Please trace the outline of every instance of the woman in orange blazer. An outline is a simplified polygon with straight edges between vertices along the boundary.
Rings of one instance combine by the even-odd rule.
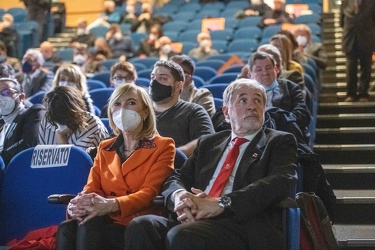
[[[146,90],[133,84],[125,84],[116,88],[111,96],[108,107],[110,126],[117,137],[103,141],[100,145],[88,178],[88,182],[80,193],[69,203],[67,212],[70,218],[59,225],[57,236],[57,249],[124,249],[124,235],[127,223],[136,216],[157,212],[152,207],[152,199],[159,194],[162,184],[172,171],[175,152],[175,145],[172,139],[159,136],[156,129],[156,120],[151,101]]]

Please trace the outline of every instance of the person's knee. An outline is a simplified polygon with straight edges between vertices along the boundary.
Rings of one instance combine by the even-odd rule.
[[[195,250],[201,249],[205,249],[205,241],[201,238],[192,230],[184,226],[176,226],[169,230],[167,234],[166,241],[166,245],[167,249],[185,249],[183,250],[190,249],[197,249]]]

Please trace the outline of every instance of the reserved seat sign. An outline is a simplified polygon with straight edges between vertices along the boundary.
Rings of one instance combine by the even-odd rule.
[[[70,152],[72,145],[67,145],[63,144],[65,145],[37,145],[34,149],[31,161],[31,168],[39,168],[60,167],[67,166],[69,160]]]

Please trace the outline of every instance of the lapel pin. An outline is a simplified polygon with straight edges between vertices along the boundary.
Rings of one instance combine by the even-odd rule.
[[[257,153],[253,153],[252,158],[257,158],[258,156],[258,154]]]

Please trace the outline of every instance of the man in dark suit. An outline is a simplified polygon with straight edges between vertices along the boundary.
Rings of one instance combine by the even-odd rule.
[[[16,76],[17,80],[21,83],[26,99],[40,91],[47,92],[51,91],[54,76],[52,72],[48,71],[44,71],[42,68],[44,61],[42,53],[38,50],[34,49],[28,49],[23,58],[22,65],[22,73]]]
[[[359,100],[361,102],[369,102],[369,97],[368,90],[371,79],[371,71],[372,57],[375,47],[375,1],[371,0],[343,0],[341,7],[340,24],[343,28],[342,51],[346,54],[347,82],[347,95],[346,102],[351,102]],[[358,60],[361,68],[361,75],[359,81],[359,86],[357,90],[358,76],[357,78],[358,66]]]
[[[40,104],[31,105],[29,106],[24,104],[25,95],[21,90],[20,84],[14,78],[0,78],[0,113],[1,117],[0,140],[0,154],[3,159],[6,166],[16,154],[26,149],[37,145],[38,139],[38,130],[40,121],[44,115],[44,106]]]
[[[300,87],[296,83],[283,79],[277,79],[277,70],[276,63],[272,55],[262,52],[256,52],[249,58],[249,74],[251,78],[256,80],[265,87],[267,96],[267,108],[276,107],[284,110],[288,112],[285,116],[286,123],[290,119],[294,119],[301,130],[305,135],[305,142],[309,145],[309,137],[308,128],[311,117],[306,104],[305,99]]]
[[[180,170],[176,170],[172,176],[165,182],[162,193],[168,208],[175,211],[177,215],[177,221],[171,221],[163,217],[151,215],[134,219],[128,226],[125,236],[126,249],[204,249],[285,249],[285,234],[282,229],[282,211],[276,205],[291,194],[296,182],[295,164],[296,160],[296,141],[293,135],[270,129],[263,129],[266,95],[264,88],[254,80],[248,79],[238,79],[231,83],[224,92],[223,112],[226,118],[231,123],[232,131],[224,131],[214,134],[201,137],[193,154],[185,163]],[[237,155],[232,155],[238,138],[245,139],[238,149]],[[223,178],[225,170],[230,177]],[[217,184],[222,181],[220,190]]]

